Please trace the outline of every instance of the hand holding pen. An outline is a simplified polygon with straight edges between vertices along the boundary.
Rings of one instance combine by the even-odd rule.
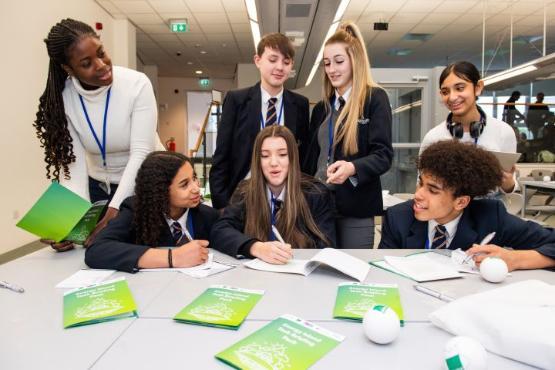
[[[292,250],[290,244],[285,243],[282,237],[276,227],[272,224],[272,231],[278,241],[256,242],[251,246],[250,254],[268,263],[275,264],[286,264],[289,260],[293,258]]]
[[[486,254],[486,252],[481,251],[477,251],[474,246],[467,251],[468,256],[463,260],[463,264],[467,263],[472,259],[480,255]],[[497,232],[493,232],[486,235],[479,244],[479,246],[483,246],[488,244],[495,236]]]

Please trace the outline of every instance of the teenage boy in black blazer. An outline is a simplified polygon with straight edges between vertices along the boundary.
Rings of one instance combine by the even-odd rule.
[[[454,249],[461,248],[471,254],[478,265],[484,258],[492,256],[500,257],[507,263],[509,270],[555,267],[555,230],[551,228],[544,228],[534,222],[526,221],[508,213],[501,201],[489,199],[472,199],[478,196],[483,196],[500,185],[501,173],[500,165],[492,154],[476,146],[450,140],[434,143],[422,152],[418,162],[419,182],[414,199],[389,208],[382,223],[382,237],[379,248],[441,248]],[[488,245],[477,245],[484,237],[495,231],[494,237]]]
[[[249,171],[253,145],[255,138],[259,131],[267,125],[276,124],[284,125],[292,131],[298,143],[301,161],[304,159],[305,147],[308,143],[309,103],[307,98],[287,90],[283,86],[289,75],[293,66],[294,50],[290,40],[285,36],[279,33],[272,33],[263,37],[257,47],[257,53],[254,57],[254,61],[260,72],[260,82],[248,88],[228,92],[224,100],[221,120],[218,125],[217,143],[210,175],[210,187],[212,204],[215,208],[220,209],[225,207],[239,182],[247,176]],[[270,98],[277,98],[276,102],[270,102]]]

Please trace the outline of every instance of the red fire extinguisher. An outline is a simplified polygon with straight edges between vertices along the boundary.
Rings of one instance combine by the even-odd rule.
[[[176,152],[176,146],[175,139],[174,137],[170,137],[170,139],[165,142],[165,145],[168,151]]]

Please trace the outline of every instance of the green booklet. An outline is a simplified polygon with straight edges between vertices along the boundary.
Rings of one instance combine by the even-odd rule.
[[[338,285],[337,295],[333,315],[334,318],[361,321],[364,315],[373,305],[378,304],[387,305],[396,312],[400,319],[401,325],[404,324],[403,314],[398,287],[396,284],[370,284],[348,283],[343,283]]]
[[[66,292],[63,297],[63,318],[64,328],[74,327],[130,317],[137,317],[137,307],[127,283],[124,277],[112,280],[88,287],[76,289]]]
[[[99,201],[92,205],[88,201],[56,182],[53,182],[32,207],[17,224],[17,226],[42,238],[57,241],[68,240],[78,244],[83,244],[96,225],[100,216],[108,201]]]
[[[237,369],[307,369],[344,340],[344,336],[340,335],[291,315],[283,315],[216,355],[216,358]]]
[[[214,285],[209,288],[193,301],[179,312],[173,319],[177,321],[182,322],[237,330],[252,309],[264,294],[264,290],[250,290],[220,285]]]

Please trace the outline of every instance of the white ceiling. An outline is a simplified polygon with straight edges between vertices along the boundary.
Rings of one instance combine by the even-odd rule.
[[[541,36],[543,32],[543,11],[545,2],[547,9],[547,53],[555,52],[555,0],[356,0],[351,0],[343,18],[354,20],[362,30],[370,55],[373,67],[429,67],[446,64],[454,60],[467,59],[481,66],[482,34],[482,20],[485,4],[486,28],[486,65],[490,71],[509,68],[509,41],[511,17],[513,18],[513,36]],[[116,19],[127,18],[137,27],[137,54],[143,63],[159,65],[159,76],[196,77],[195,70],[202,70],[204,76],[215,78],[234,78],[236,63],[251,63],[254,52],[254,47],[244,0],[95,0]],[[513,43],[513,66],[541,56],[543,40],[532,42]],[[173,18],[188,18],[191,32],[180,34],[170,33],[168,20]],[[404,41],[403,36],[408,33],[429,33],[433,36],[427,41]],[[373,31],[373,23],[381,21],[389,22],[389,31]],[[390,49],[411,49],[411,54],[404,56],[388,55]],[[257,5],[262,6],[268,1],[303,3],[298,0],[259,0]],[[296,30],[278,30],[283,32]]]

